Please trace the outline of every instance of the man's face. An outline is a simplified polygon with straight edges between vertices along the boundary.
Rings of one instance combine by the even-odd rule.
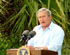
[[[40,24],[41,25],[44,27],[48,27],[50,24],[51,20],[51,16],[48,16],[46,12],[47,11],[41,11],[43,12],[38,12],[37,16]]]

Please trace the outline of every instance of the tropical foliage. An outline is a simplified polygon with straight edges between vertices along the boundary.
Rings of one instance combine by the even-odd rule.
[[[62,55],[69,55],[70,53],[70,45],[69,47],[70,43],[69,40],[70,42],[70,36],[69,38],[70,34],[70,18],[69,20],[70,12],[70,2],[69,4],[70,0],[0,0],[0,54],[2,55],[6,55],[6,50],[12,48],[19,48],[22,44],[23,43],[25,42],[19,43],[19,40],[23,31],[27,29],[30,30],[32,30],[34,26],[38,25],[38,21],[36,16],[36,12],[39,8],[44,7],[45,7],[51,10],[52,12],[52,20],[53,22],[58,24],[59,25],[63,28],[65,32],[65,36],[62,50]]]

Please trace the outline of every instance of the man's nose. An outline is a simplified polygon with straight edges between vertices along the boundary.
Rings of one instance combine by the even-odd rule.
[[[43,16],[42,18],[41,16],[41,20],[44,20]]]

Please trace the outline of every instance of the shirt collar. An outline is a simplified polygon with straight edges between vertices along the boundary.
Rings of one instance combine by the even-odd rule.
[[[47,26],[48,29],[52,29],[54,25],[53,26],[54,22],[53,24],[52,20],[50,24],[48,28]],[[42,28],[42,26],[41,24],[39,28]]]
[[[53,24],[54,24],[51,20],[51,22],[48,28],[51,29],[53,28]]]

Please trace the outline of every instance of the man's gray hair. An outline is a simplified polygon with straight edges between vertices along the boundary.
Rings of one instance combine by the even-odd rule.
[[[49,9],[45,8],[41,8],[37,11],[36,15],[36,17],[38,13],[44,11],[46,11],[47,15],[50,16],[51,16],[51,11]]]

